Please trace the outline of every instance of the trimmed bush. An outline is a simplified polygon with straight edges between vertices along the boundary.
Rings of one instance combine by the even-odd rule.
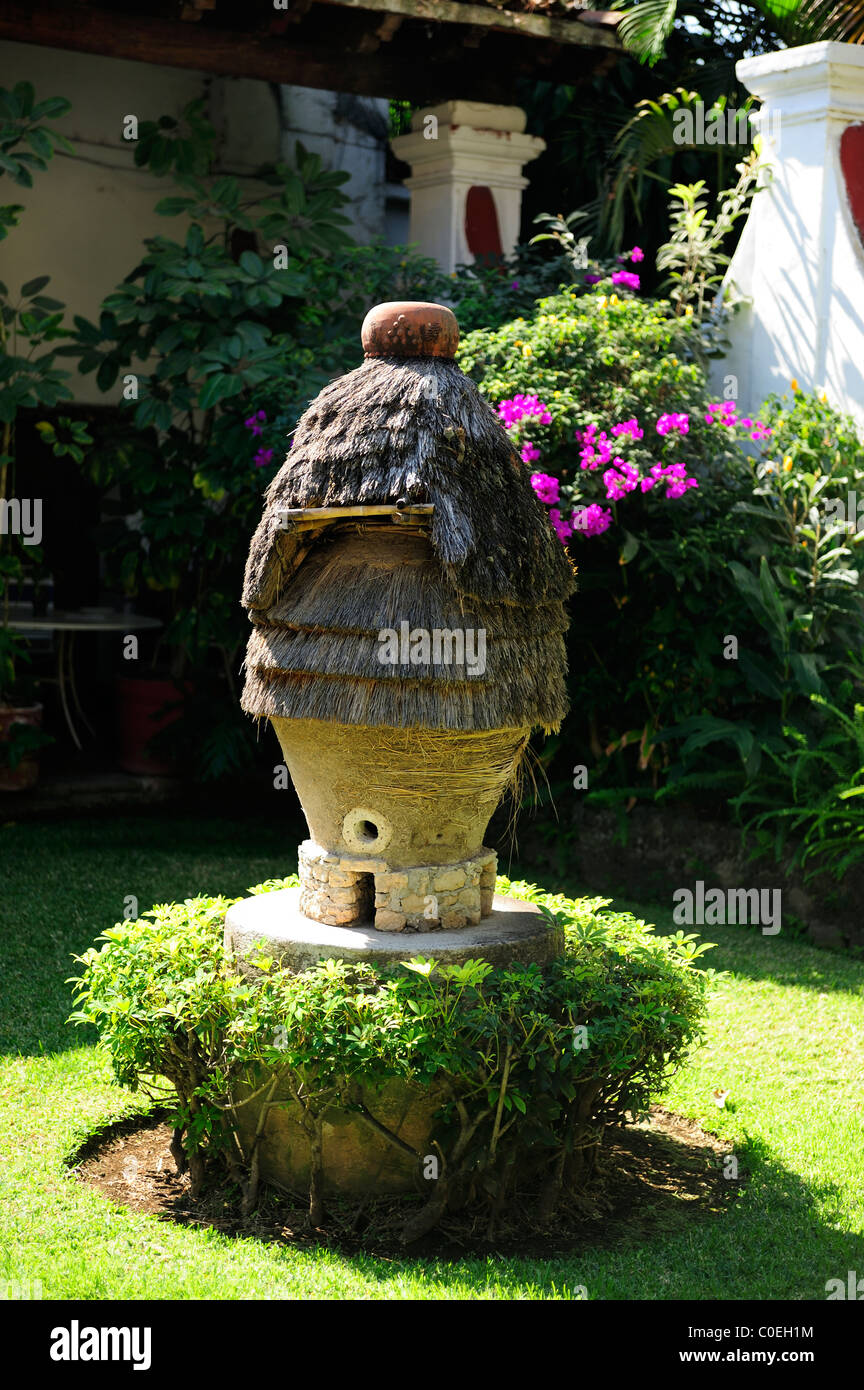
[[[335,1108],[358,1116],[404,1152],[405,1145],[359,1098],[395,1079],[443,1097],[434,1119],[430,1154],[416,1153],[419,1191],[430,1157],[438,1168],[431,1198],[420,1204],[407,1197],[404,1239],[413,1239],[431,1229],[449,1208],[471,1206],[488,1213],[491,1231],[504,1199],[531,1194],[533,1218],[547,1219],[565,1196],[579,1191],[594,1169],[604,1128],[644,1111],[701,1033],[711,976],[695,962],[708,947],[691,936],[662,937],[627,913],[610,912],[605,899],[573,901],[499,879],[499,890],[535,902],[565,926],[566,951],[553,965],[494,969],[481,959],[446,967],[420,957],[388,970],[331,960],[298,974],[274,968],[270,957],[252,958],[262,973],[246,979],[221,941],[227,899],[201,897],[155,908],[136,921],[117,924],[81,958],[72,1022],[96,1026],[119,1082],[173,1107],[176,1157],[189,1162],[195,1196],[209,1167],[221,1168],[239,1183],[248,1212],[259,1194],[258,1150],[268,1107],[254,1138],[243,1147],[238,1134],[238,1105],[287,1089],[299,1111],[313,1156],[308,1203],[313,1225],[323,1220],[321,1130],[325,1113]],[[292,885],[294,878],[260,885],[254,893]]]

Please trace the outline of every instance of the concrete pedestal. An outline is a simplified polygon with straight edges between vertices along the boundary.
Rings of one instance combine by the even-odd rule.
[[[363,961],[382,966],[424,955],[451,964],[481,957],[496,967],[513,963],[547,963],[563,951],[563,933],[550,926],[534,904],[495,894],[491,915],[475,925],[453,930],[389,932],[376,929],[372,926],[338,927],[315,922],[300,913],[300,888],[292,888],[248,898],[230,908],[225,919],[224,943],[242,957],[259,945],[283,967],[300,972],[327,958]]]

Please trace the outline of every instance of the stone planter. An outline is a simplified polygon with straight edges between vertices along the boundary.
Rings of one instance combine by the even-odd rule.
[[[374,1194],[382,1195],[424,1192],[422,1165],[381,1135],[355,1115],[335,1107],[322,1117],[322,1186],[325,1193]],[[274,1186],[298,1193],[308,1193],[311,1167],[310,1141],[300,1122],[297,1108],[285,1089],[272,1097],[287,1102],[271,1108],[258,1150],[261,1177]],[[444,1099],[440,1089],[415,1085],[394,1078],[378,1091],[363,1087],[359,1096],[367,1111],[423,1157],[430,1151],[433,1115]],[[238,1132],[245,1151],[249,1151],[259,1116],[259,1107],[254,1101],[238,1109]],[[248,1090],[241,1090],[236,1097],[242,1101]]]

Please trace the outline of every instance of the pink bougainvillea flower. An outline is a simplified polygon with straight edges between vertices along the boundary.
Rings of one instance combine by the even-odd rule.
[[[620,458],[616,457],[613,461],[613,466],[605,471],[603,475],[603,480],[606,487],[606,501],[617,501],[636,488],[640,480],[639,469]]]
[[[263,419],[266,420],[266,415],[263,411],[249,417],[244,423],[244,427],[252,431],[253,436],[259,436],[263,433],[262,426],[259,422]]]
[[[644,253],[640,247],[635,246],[630,253],[630,258],[631,262],[636,263],[641,262],[644,258]]]
[[[632,417],[631,419],[613,425],[611,431],[612,435],[617,437],[624,436],[629,436],[636,440],[643,438],[644,432],[640,427],[636,418]]]
[[[525,441],[521,450],[521,458],[524,463],[529,464],[536,462],[540,457],[540,450],[529,441]]]
[[[256,453],[253,460],[255,466],[259,468],[267,466],[271,461],[273,457],[273,448],[265,450],[261,448]]]
[[[551,414],[546,404],[540,401],[536,395],[518,394],[512,398],[500,402],[498,406],[498,414],[505,428],[509,429],[525,417],[532,417],[544,424],[551,423]]]
[[[667,483],[666,497],[673,500],[682,496],[690,488],[699,487],[696,479],[687,477],[686,465],[682,463],[675,463],[664,468],[658,464],[650,472]]]
[[[608,463],[612,457],[612,449],[605,431],[597,435],[597,426],[591,423],[583,432],[575,431],[575,437],[583,446],[580,452],[580,467],[584,470],[593,470],[602,464]]]
[[[640,277],[634,272],[623,270],[612,272],[611,279],[613,284],[620,285],[635,290],[640,289]]]
[[[518,279],[511,282],[511,289],[515,290],[519,290],[519,281]]]
[[[565,545],[572,534],[572,526],[569,522],[562,518],[559,509],[552,507],[549,512],[549,516],[559,540]]]
[[[611,522],[612,512],[595,503],[584,508],[578,509],[572,513],[571,522],[573,531],[588,537],[600,535],[608,529]]]
[[[531,485],[538,499],[546,505],[552,505],[558,502],[560,493],[560,486],[559,481],[556,477],[540,472],[532,473],[530,480]]]
[[[661,435],[666,435],[673,431],[685,434],[689,432],[689,416],[685,413],[668,413],[660,416],[656,425],[656,432]]]

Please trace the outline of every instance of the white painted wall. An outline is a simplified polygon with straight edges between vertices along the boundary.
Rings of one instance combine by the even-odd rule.
[[[757,195],[724,283],[752,302],[741,307],[731,322],[732,351],[713,367],[712,377],[718,388],[729,373],[738,378],[738,401],[748,413],[755,412],[769,393],[787,391],[793,377],[803,389],[824,389],[832,403],[856,416],[864,427],[864,248],[850,213],[839,157],[840,138],[846,126],[864,121],[864,46],[825,41],[738,62],[737,74],[746,87],[763,101],[759,121],[774,176],[769,187]]]
[[[344,213],[352,218],[351,233],[362,244],[385,235],[385,169],[389,122],[389,104],[386,99],[362,97],[296,86],[281,86],[283,132],[282,155],[286,162],[293,162],[295,143],[298,139],[309,151],[319,154],[326,168],[345,170],[352,177],[341,189],[352,201]]]
[[[184,219],[159,217],[153,210],[158,200],[177,189],[170,179],[159,179],[133,165],[134,145],[123,138],[123,117],[131,113],[142,121],[166,115],[179,116],[189,101],[206,94],[208,114],[220,135],[219,170],[247,180],[256,166],[281,159],[293,163],[295,139],[321,155],[327,168],[346,168],[353,177],[343,188],[353,202],[344,209],[352,224],[347,229],[361,242],[385,235],[385,160],[388,107],[386,100],[357,98],[246,79],[219,78],[180,69],[50,49],[34,45],[0,42],[0,83],[9,89],[22,79],[33,82],[37,99],[60,95],[72,101],[70,114],[50,123],[75,145],[75,157],[59,152],[29,190],[0,179],[0,201],[24,204],[21,222],[0,245],[0,278],[13,292],[36,275],[52,275],[46,292],[66,303],[69,322],[76,313],[96,320],[102,298],[134,268],[146,238],[156,235],[181,236]],[[80,401],[104,401],[92,378],[81,378],[74,369],[70,384]]]

